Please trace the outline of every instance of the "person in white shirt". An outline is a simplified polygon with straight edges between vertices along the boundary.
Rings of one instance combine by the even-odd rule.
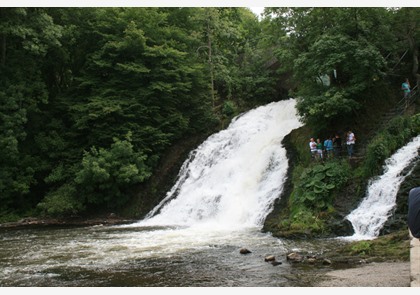
[[[348,130],[346,142],[347,146],[347,150],[349,158],[351,158],[353,155],[356,138],[353,132],[350,130],[349,132]]]
[[[315,138],[311,138],[309,144],[311,155],[312,159],[315,159],[317,154],[317,145],[314,139]]]

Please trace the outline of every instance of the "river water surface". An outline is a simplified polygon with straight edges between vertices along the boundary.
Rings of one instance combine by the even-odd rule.
[[[127,226],[99,226],[76,228],[50,228],[7,230],[0,232],[0,286],[5,287],[144,287],[300,287],[309,286],[315,277],[323,271],[330,270],[330,266],[323,267],[308,265],[294,265],[286,261],[286,253],[293,251],[300,251],[320,256],[340,242],[336,240],[310,241],[295,242],[278,239],[251,228],[232,232],[194,228],[144,227],[135,224]],[[263,259],[268,255],[274,255],[281,264],[274,266]],[[253,253],[243,255],[238,252],[244,246]]]

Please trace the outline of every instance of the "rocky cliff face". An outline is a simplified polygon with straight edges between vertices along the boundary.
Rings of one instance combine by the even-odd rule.
[[[340,190],[334,202],[334,210],[325,221],[325,231],[321,234],[314,234],[306,230],[284,231],[280,230],[278,224],[283,220],[288,218],[289,212],[288,203],[289,197],[293,191],[292,174],[298,160],[299,156],[296,146],[291,140],[293,133],[306,132],[301,129],[296,129],[284,139],[283,143],[286,148],[289,161],[288,179],[285,184],[282,194],[279,199],[275,202],[273,210],[267,217],[264,225],[263,230],[279,237],[301,238],[312,236],[321,237],[347,236],[353,234],[353,229],[351,223],[344,218],[356,208],[364,196],[368,185],[368,180],[359,178],[355,175],[344,188]],[[418,156],[411,166],[406,168],[407,171],[413,170],[405,179],[401,185],[397,197],[396,207],[381,231],[379,235],[385,235],[403,230],[407,228],[407,213],[408,209],[407,204],[408,193],[412,188],[420,185],[420,156]],[[356,167],[361,163],[352,163]]]
[[[154,172],[150,180],[138,186],[133,194],[135,195],[130,204],[121,212],[118,213],[125,217],[132,218],[141,219],[157,205],[165,196],[166,192],[170,190],[176,180],[177,175],[183,163],[187,158],[190,151],[194,150],[203,140],[209,136],[208,134],[203,134],[201,135],[192,136],[187,139],[181,140],[172,146],[161,159],[157,168]]]

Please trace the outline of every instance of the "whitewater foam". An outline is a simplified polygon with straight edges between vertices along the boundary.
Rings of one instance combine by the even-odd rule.
[[[302,125],[297,116],[294,98],[269,104],[249,111],[236,117],[226,129],[211,136],[195,150],[190,153],[189,159],[185,161],[179,173],[177,182],[167,194],[164,200],[149,213],[144,220],[140,221],[140,225],[172,225],[214,228],[219,230],[262,226],[264,219],[271,210],[274,200],[279,197],[282,191],[288,167],[288,161],[285,148],[281,144],[284,137],[294,129]]]
[[[408,144],[396,151],[390,158],[385,161],[384,172],[380,177],[371,179],[368,186],[366,196],[362,201],[359,206],[346,217],[352,224],[354,229],[355,234],[347,239],[355,240],[368,240],[376,238],[383,226],[390,216],[394,207],[396,206],[396,198],[400,185],[411,171],[405,174],[402,173],[405,168],[409,166],[411,162],[417,158],[419,154],[420,144],[420,135],[411,140]]]

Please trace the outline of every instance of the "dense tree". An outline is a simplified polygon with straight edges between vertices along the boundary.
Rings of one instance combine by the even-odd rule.
[[[52,19],[42,8],[0,8],[1,19],[0,24],[1,52],[0,73],[0,148],[2,152],[0,156],[1,167],[0,178],[0,188],[1,210],[31,207],[37,200],[32,200],[25,198],[33,184],[37,182],[36,173],[43,170],[44,163],[38,161],[38,155],[31,153],[33,146],[33,131],[42,120],[40,112],[42,105],[48,104],[48,91],[42,75],[42,65],[38,61],[43,59],[49,50],[60,45],[61,27],[53,23]]]
[[[396,65],[400,63],[403,65],[396,69],[401,69],[400,75],[403,77],[410,77],[418,85],[420,84],[419,61],[420,35],[420,9],[404,7],[403,8],[392,10],[393,14],[393,28],[397,40],[396,44],[399,48],[398,55],[394,56]]]
[[[293,72],[298,100],[298,110],[306,122],[327,125],[334,119],[351,115],[363,106],[367,91],[375,87],[382,87],[381,81],[385,78],[388,68],[386,57],[395,49],[396,36],[391,34],[392,26],[390,15],[390,11],[384,8],[279,8],[269,10],[274,20],[272,25],[277,26],[283,33],[277,52],[278,59]]]
[[[215,129],[221,116],[233,116],[241,103],[250,99],[244,95],[248,83],[242,83],[241,75],[245,72],[252,74],[252,63],[243,60],[252,60],[252,46],[256,46],[254,34],[258,29],[258,20],[248,9],[234,8],[115,8],[0,8],[0,67],[2,78],[0,82],[1,156],[2,169],[0,173],[1,214],[18,210],[31,210],[39,203],[38,209],[47,214],[74,214],[98,206],[109,207],[123,205],[133,194],[133,186],[147,180],[165,151],[175,142],[185,137]],[[106,184],[101,181],[98,171],[107,171]],[[231,104],[223,105],[224,100],[231,100]],[[125,167],[118,167],[115,158]],[[224,108],[215,108],[216,96],[218,105]],[[124,157],[116,151],[124,151]]]

